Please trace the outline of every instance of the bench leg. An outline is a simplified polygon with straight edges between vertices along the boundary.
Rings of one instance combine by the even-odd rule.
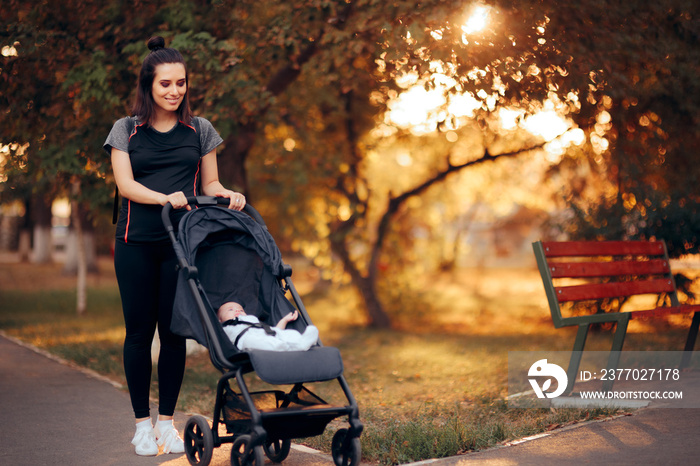
[[[606,369],[614,371],[617,369],[626,334],[629,319],[628,315],[627,318],[623,318],[617,322],[615,332],[613,338],[613,342]],[[605,392],[611,390],[614,382],[614,380],[605,380],[602,388]]]
[[[698,334],[698,330],[700,323],[700,312],[695,312],[693,316],[692,322],[689,331],[684,351],[681,362],[679,368],[682,369],[688,366],[693,351],[695,346],[696,340]]]
[[[567,372],[568,384],[564,394],[568,395],[572,392],[575,382],[587,337],[590,324],[580,324],[577,333]]]

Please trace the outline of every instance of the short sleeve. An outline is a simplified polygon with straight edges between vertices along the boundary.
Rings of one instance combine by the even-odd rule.
[[[111,155],[111,149],[113,148],[128,153],[130,117],[125,117],[115,122],[103,145],[104,150]]]
[[[220,145],[224,141],[210,122],[206,119],[201,117],[194,117],[199,120],[200,132],[201,130],[200,139],[201,151],[202,155],[206,155]]]

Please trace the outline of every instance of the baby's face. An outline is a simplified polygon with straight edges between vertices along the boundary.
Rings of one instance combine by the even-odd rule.
[[[218,313],[220,322],[225,322],[228,320],[234,319],[240,316],[246,315],[242,307],[239,303],[233,302],[227,302],[220,307]]]

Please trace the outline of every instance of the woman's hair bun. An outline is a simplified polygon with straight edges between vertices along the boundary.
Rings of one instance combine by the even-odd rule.
[[[165,47],[165,42],[164,38],[159,36],[155,36],[155,37],[150,38],[147,45],[148,45],[149,50],[153,51]]]

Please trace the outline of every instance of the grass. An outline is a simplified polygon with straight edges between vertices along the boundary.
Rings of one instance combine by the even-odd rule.
[[[401,303],[414,303],[393,314],[397,328],[392,330],[367,329],[352,289],[312,281],[302,270],[295,270],[295,282],[325,344],[338,347],[343,357],[346,378],[359,404],[365,430],[362,436],[363,460],[384,464],[398,464],[488,448],[515,439],[589,419],[611,416],[615,411],[562,409],[512,409],[503,401],[507,393],[507,351],[570,351],[575,329],[553,329],[537,272],[529,269],[469,270],[434,277],[430,284],[401,298]],[[125,384],[121,356],[124,333],[119,297],[110,262],[104,261],[99,275],[90,276],[87,315],[75,315],[74,278],[62,276],[59,265],[0,264],[0,328],[6,333]],[[212,416],[216,383],[220,374],[213,368],[206,353],[190,355],[178,410]],[[674,350],[682,348],[687,326],[668,324],[662,333],[640,324],[630,329],[625,348],[629,350]],[[336,425],[331,425],[323,435],[305,440],[305,444],[328,452]],[[335,382],[315,386],[317,393],[331,402],[344,400]],[[589,336],[588,350],[609,350],[610,335],[602,333]],[[264,388],[261,381],[251,380],[252,389]]]

